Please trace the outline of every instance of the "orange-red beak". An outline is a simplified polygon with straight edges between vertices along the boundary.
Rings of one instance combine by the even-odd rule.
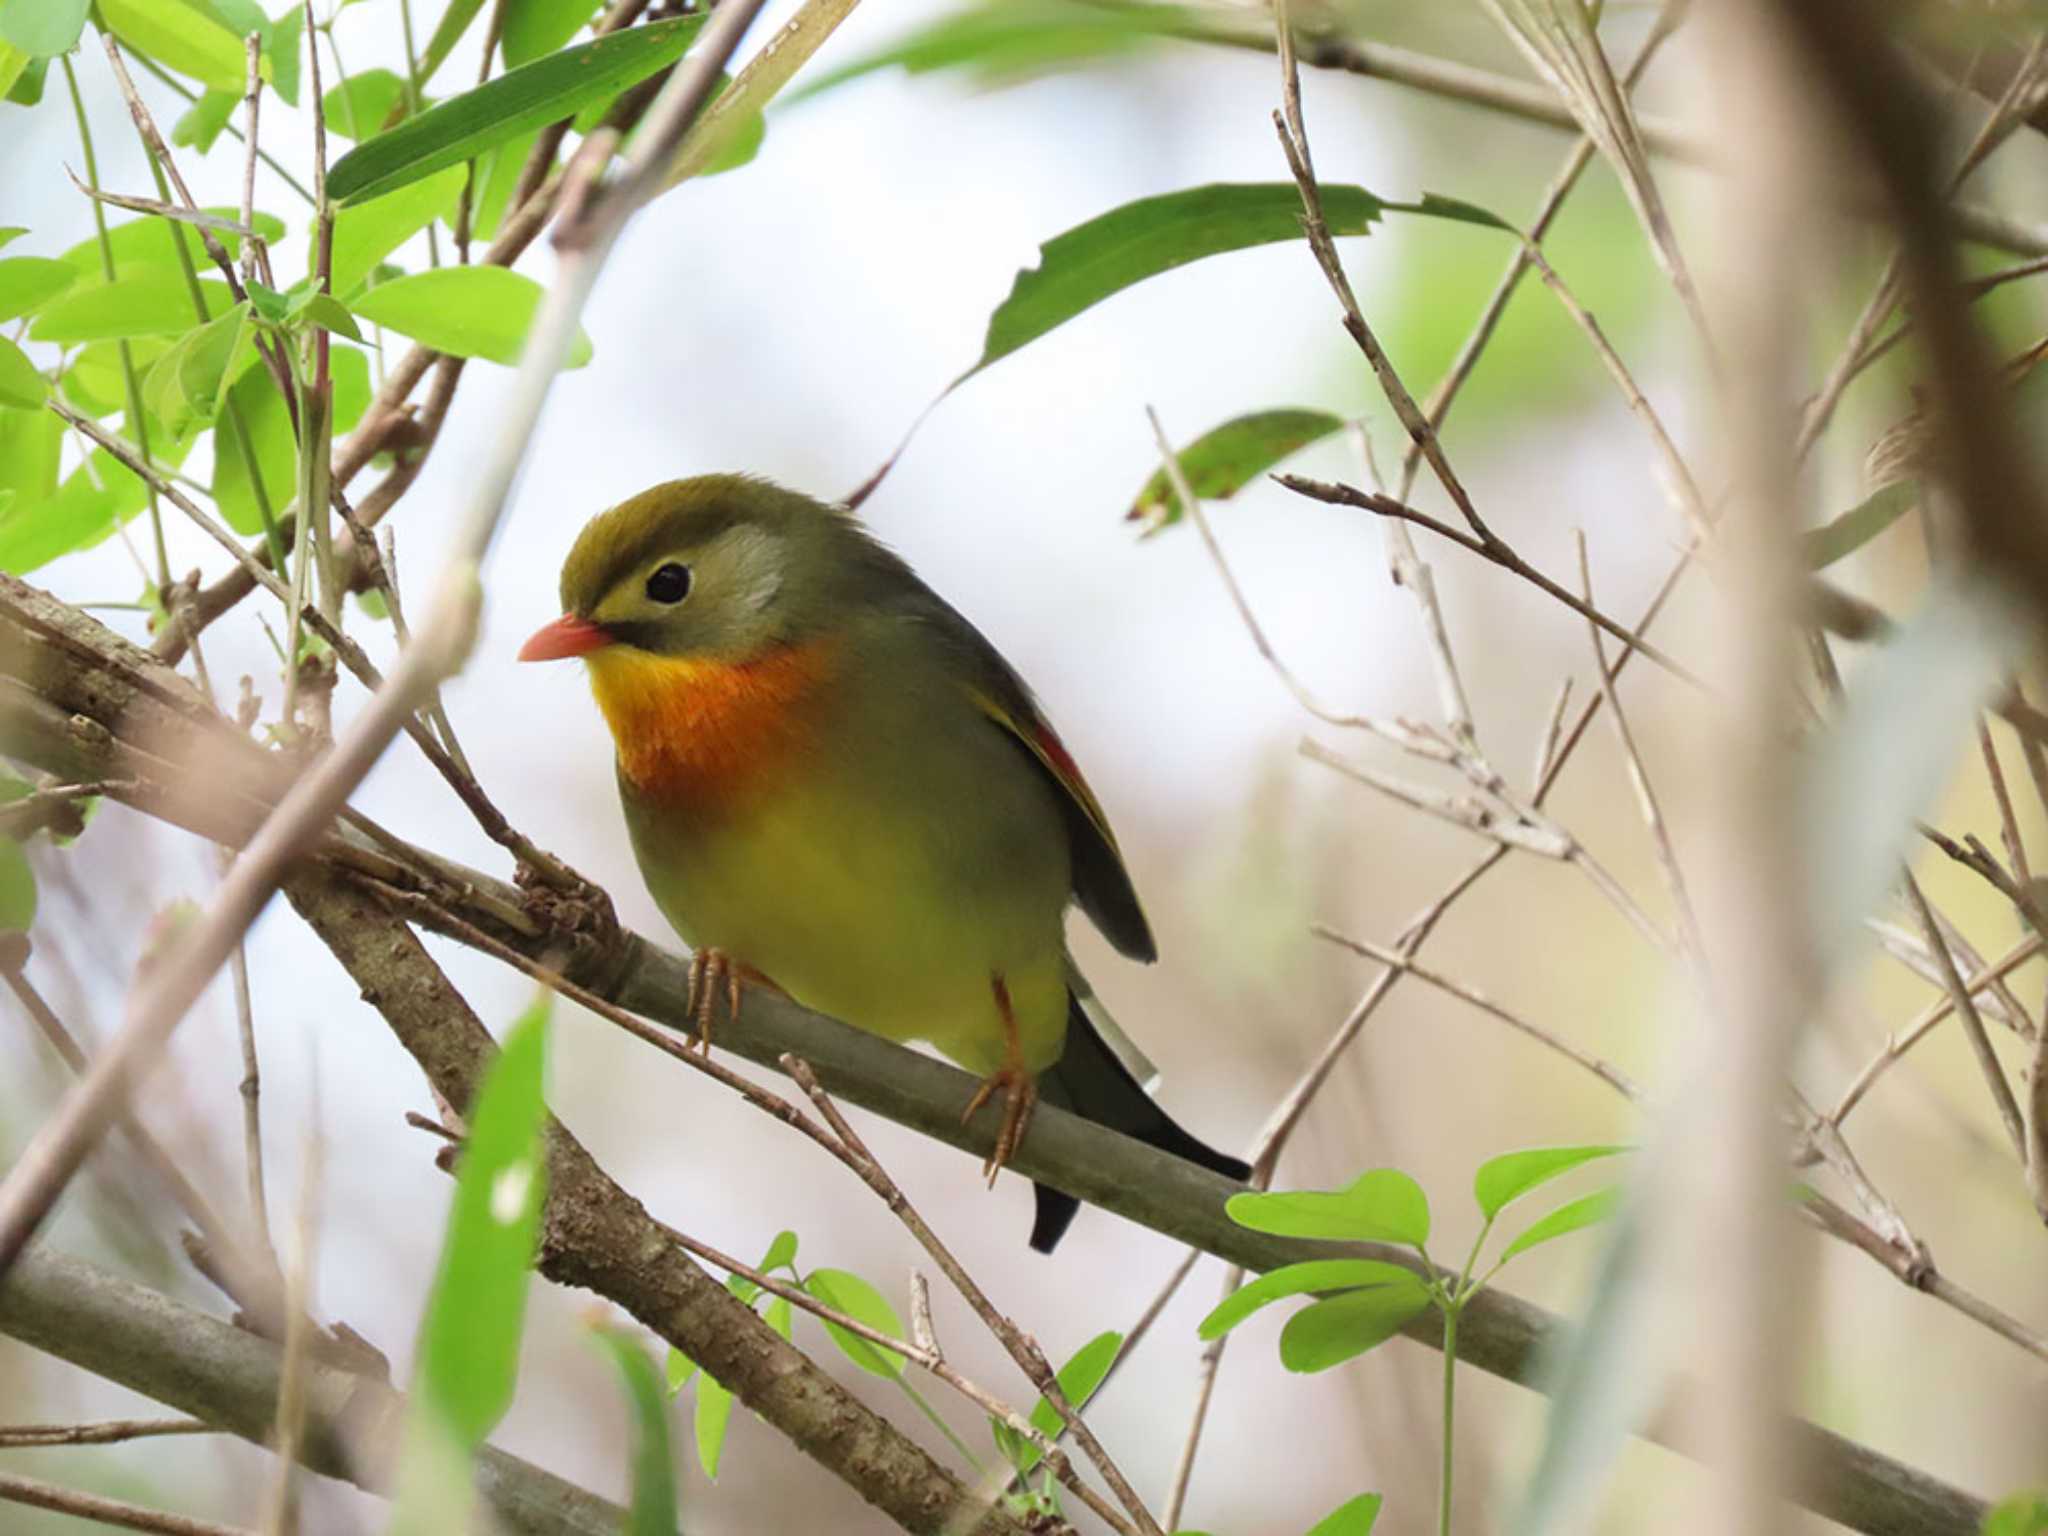
[[[522,662],[553,660],[586,655],[612,643],[612,637],[604,628],[581,616],[572,613],[564,615],[535,632],[524,644],[518,653],[517,659]]]

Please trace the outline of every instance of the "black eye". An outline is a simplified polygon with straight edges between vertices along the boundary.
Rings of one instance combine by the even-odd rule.
[[[671,605],[681,602],[689,593],[691,585],[691,572],[686,565],[670,561],[656,569],[647,579],[646,594],[652,601]]]

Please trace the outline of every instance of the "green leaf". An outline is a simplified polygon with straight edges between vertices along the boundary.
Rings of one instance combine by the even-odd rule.
[[[1081,1410],[1104,1381],[1123,1344],[1123,1333],[1105,1330],[1079,1348],[1054,1374],[1063,1395],[1076,1410]],[[1041,1395],[1028,1415],[1031,1423],[1042,1434],[1052,1439],[1064,1430],[1064,1421],[1056,1408]],[[1037,1445],[1018,1437],[1017,1454],[1011,1462],[1020,1474],[1028,1474],[1040,1463],[1043,1453]]]
[[[149,371],[142,385],[143,401],[152,415],[176,428],[189,420],[212,421],[236,376],[256,360],[255,348],[243,345],[248,306],[244,302],[178,338]]]
[[[1809,570],[1823,569],[1864,546],[1918,504],[1921,492],[1917,481],[1907,480],[1890,483],[1821,527],[1807,531],[1801,537],[1802,556]]]
[[[632,1498],[621,1536],[674,1536],[677,1525],[677,1501],[670,1451],[666,1403],[662,1382],[639,1340],[612,1328],[598,1327],[593,1334],[618,1369],[632,1412],[632,1439],[630,1455]]]
[[[9,518],[25,514],[54,495],[58,487],[64,424],[55,414],[42,409],[20,409],[0,405],[0,492],[11,499]]]
[[[785,1297],[775,1296],[763,1313],[766,1323],[787,1342],[791,1340],[793,1332],[793,1314],[792,1303]]]
[[[20,844],[9,838],[0,838],[0,932],[26,932],[32,925],[37,905],[37,891],[34,873]],[[9,794],[8,799],[19,798]]]
[[[78,276],[77,272],[65,262],[51,258],[24,256],[0,260],[0,322],[11,321],[36,310],[71,286]]]
[[[341,209],[335,218],[330,267],[331,292],[346,299],[383,259],[436,219],[450,215],[457,205],[467,172],[457,165],[437,175],[403,187],[387,195]],[[308,268],[314,265],[309,252]]]
[[[196,266],[206,265],[203,246],[196,232],[158,215],[145,215],[109,226],[108,244],[118,275],[137,275],[132,268],[160,266],[170,268],[182,277],[177,243],[181,238]],[[99,279],[105,275],[97,236],[78,242],[59,257],[85,278]],[[284,224],[273,215],[257,210],[253,226],[266,242],[274,245],[285,233]],[[216,229],[215,236],[232,257],[240,253],[240,236]],[[232,206],[208,206],[203,211],[239,224],[242,211]],[[187,319],[192,314],[188,302]]]
[[[402,277],[368,290],[353,300],[352,309],[358,317],[394,330],[439,352],[466,357],[480,357],[508,365],[517,363],[543,295],[541,285],[525,275],[495,266],[445,267]],[[565,366],[574,369],[588,362],[593,352],[588,337],[580,331]]]
[[[750,1306],[761,1293],[761,1288],[757,1283],[742,1275],[728,1275],[724,1283],[730,1294],[743,1303]]]
[[[11,4],[0,5],[0,39],[33,57],[52,58],[68,52],[78,44],[90,0],[12,0]]]
[[[701,13],[629,28],[530,63],[447,100],[352,149],[330,169],[326,185],[330,198],[343,205],[360,202],[472,158],[491,146],[541,126],[573,116],[584,104],[615,95],[680,58],[704,20]]]
[[[1387,211],[1428,216],[1500,230],[1513,234],[1519,233],[1512,224],[1482,207],[1462,200],[1426,192],[1417,202],[1388,202],[1384,205]]]
[[[1530,1149],[1497,1156],[1484,1163],[1475,1174],[1474,1194],[1483,1215],[1491,1220],[1508,1204],[1530,1190],[1579,1166],[1583,1163],[1632,1151],[1631,1147],[1616,1145],[1591,1145]]]
[[[323,116],[329,131],[354,141],[365,140],[381,132],[386,121],[404,100],[406,89],[404,79],[389,69],[372,68],[358,72],[327,91],[321,101]]]
[[[419,84],[422,90],[458,42],[481,8],[483,0],[450,0],[419,61]]]
[[[79,410],[97,418],[120,412],[125,406],[125,377],[122,356],[122,341],[106,341],[89,344],[73,353],[62,380],[65,394]],[[166,338],[140,338],[126,344],[138,377],[145,377],[152,364],[172,343]]]
[[[745,165],[756,157],[765,139],[766,125],[764,113],[757,109],[744,114],[721,135],[712,155],[697,175],[704,176],[722,174]],[[722,73],[707,105],[707,109],[732,84],[732,76]]]
[[[247,427],[262,484],[274,513],[287,507],[296,497],[296,444],[289,415],[273,380],[265,370],[251,370],[236,380],[229,393]],[[229,415],[223,411],[216,428],[212,493],[223,516],[238,533],[253,535],[262,530],[261,517]],[[333,430],[338,436],[359,421],[371,395],[366,354],[352,347],[337,344],[329,349],[334,411]]]
[[[99,12],[109,30],[130,47],[172,70],[198,80],[210,88],[240,91],[245,79],[246,59],[242,40],[207,9],[178,0],[99,0]]]
[[[147,492],[141,480],[104,450],[95,449],[86,463],[71,471],[53,495],[36,506],[24,507],[17,501],[0,527],[0,569],[20,576],[72,551],[95,544],[147,505]],[[151,443],[159,463],[176,464],[189,446],[190,438],[168,444]]]
[[[30,329],[31,339],[68,345],[97,340],[184,333],[196,322],[191,290],[181,272],[167,268],[151,268],[111,281],[75,284],[40,310]],[[209,280],[199,283],[211,314],[222,313],[234,301],[225,283]]]
[[[904,1325],[893,1307],[877,1289],[859,1276],[841,1269],[815,1269],[803,1280],[805,1290],[817,1300],[897,1339],[904,1336]],[[906,1364],[901,1354],[881,1347],[829,1321],[824,1325],[835,1343],[853,1364],[869,1373],[888,1378],[900,1377]]]
[[[1430,1305],[1428,1294],[1418,1280],[1411,1290],[1390,1286],[1353,1290],[1329,1299],[1318,1301],[1296,1313],[1283,1328],[1280,1343],[1280,1359],[1287,1370],[1303,1373],[1321,1371],[1371,1350],[1396,1334],[1400,1328]]]
[[[1145,279],[1212,255],[1302,237],[1300,194],[1291,183],[1209,185],[1128,203],[1045,242],[1037,266],[1020,271],[1009,295],[990,317],[982,355],[963,380],[1108,298]],[[1325,217],[1333,235],[1366,235],[1383,208],[1380,199],[1360,187],[1335,185],[1322,188]]]
[[[2048,1531],[2048,1493],[2027,1493],[2013,1496],[2002,1501],[1987,1514],[1980,1536],[2044,1536]]]
[[[38,105],[42,98],[49,60],[29,57],[8,45],[0,44],[0,79],[8,82],[4,100],[31,107]]]
[[[1096,61],[1129,55],[1188,26],[1193,15],[1180,7],[1165,5],[1104,6],[1073,0],[989,0],[982,4],[944,14],[894,42],[823,75],[789,98],[797,102],[878,71],[899,66],[914,75],[954,68],[971,69],[981,81],[1007,81]]]
[[[1240,1287],[1221,1301],[1199,1325],[1199,1337],[1210,1341],[1224,1334],[1273,1301],[1300,1294],[1328,1292],[1370,1285],[1423,1285],[1416,1275],[1402,1266],[1380,1261],[1356,1259],[1306,1261],[1277,1268]]]
[[[226,126],[241,98],[239,93],[223,90],[209,89],[190,105],[173,126],[172,141],[176,145],[192,147],[203,156],[209,150]]]
[[[257,29],[262,35],[262,63],[268,66],[268,76],[273,90],[288,106],[297,107],[305,15],[302,6],[288,1],[275,19],[266,21]]]
[[[1195,496],[1212,500],[1227,499],[1248,483],[1300,449],[1343,428],[1344,418],[1316,410],[1283,408],[1246,414],[1222,423],[1178,451],[1181,468]],[[1146,521],[1148,533],[1178,522],[1184,512],[1163,467],[1151,475],[1126,514],[1126,520]]]
[[[418,1355],[416,1395],[466,1450],[474,1451],[512,1403],[521,1334],[546,1182],[543,1089],[550,994],[543,993],[506,1033],[502,1049],[487,1070],[471,1111],[438,1271],[423,1320]]]
[[[330,294],[315,292],[307,296],[297,309],[297,313],[308,323],[359,342],[364,340],[349,309]]]
[[[590,20],[601,0],[504,0],[501,47],[507,69],[524,65],[562,48]]]
[[[694,1430],[699,1462],[707,1477],[716,1479],[734,1402],[733,1394],[707,1372],[697,1376]]]
[[[757,1267],[762,1273],[771,1273],[778,1268],[792,1267],[798,1250],[798,1237],[793,1231],[783,1230],[778,1233],[771,1243]]]
[[[1614,1188],[1600,1189],[1563,1205],[1537,1221],[1515,1238],[1500,1254],[1498,1263],[1503,1264],[1514,1257],[1544,1243],[1606,1221],[1611,1218],[1620,1205],[1621,1191]]]
[[[1375,1525],[1384,1499],[1378,1494],[1363,1494],[1349,1500],[1327,1515],[1307,1532],[1305,1536],[1369,1536]]]
[[[665,1377],[670,1397],[676,1396],[698,1371],[698,1366],[678,1349],[671,1345],[667,1355]]]
[[[0,226],[0,248],[28,233],[29,229],[24,226]]]
[[[1281,1236],[1389,1242],[1419,1246],[1427,1241],[1431,1223],[1426,1195],[1413,1179],[1396,1169],[1369,1170],[1341,1192],[1244,1193],[1229,1198],[1226,1213],[1242,1227]]]
[[[48,381],[18,346],[0,335],[0,404],[33,410],[41,407],[49,394]]]
[[[533,130],[494,147],[476,162],[477,191],[472,194],[471,229],[474,240],[487,242],[495,238],[504,214],[515,192],[525,165],[539,136],[539,130]]]

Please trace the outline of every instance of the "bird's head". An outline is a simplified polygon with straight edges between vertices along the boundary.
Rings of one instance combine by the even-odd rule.
[[[565,613],[527,640],[518,657],[532,661],[587,655],[602,666],[601,653],[616,650],[686,662],[736,665],[797,642],[820,629],[847,571],[835,554],[836,535],[852,526],[843,513],[759,479],[716,474],[658,485],[598,515],[578,537],[562,569],[560,592]]]

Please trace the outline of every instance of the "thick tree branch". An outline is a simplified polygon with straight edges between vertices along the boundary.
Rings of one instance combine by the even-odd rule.
[[[186,681],[91,618],[10,577],[0,576],[0,751],[72,781],[118,781],[122,801],[220,842],[245,840],[295,771],[211,715]],[[631,1011],[683,1032],[691,1030],[687,961],[627,932],[607,939],[547,928],[512,886],[393,840],[381,845],[343,826],[317,852],[328,866],[414,891],[502,941],[556,968]],[[1051,1106],[1040,1106],[1013,1162],[1014,1171],[1253,1270],[1329,1255],[1327,1246],[1263,1236],[1229,1222],[1222,1205],[1238,1185]],[[975,1085],[966,1073],[756,990],[740,1019],[716,1021],[719,1048],[774,1068],[785,1051],[805,1059],[831,1094],[980,1157],[993,1141],[989,1128],[959,1123],[959,1112]],[[1807,1470],[1798,1495],[1808,1507],[1872,1536],[1929,1532],[1973,1536],[1985,1507],[1980,1500],[1822,1428],[1796,1421],[1792,1429]],[[1542,1309],[1491,1288],[1470,1304],[1459,1329],[1461,1361],[1541,1390],[1538,1352],[1565,1324]],[[206,797],[183,791],[194,756],[206,763]],[[1417,1321],[1410,1335],[1434,1346],[1439,1337],[1428,1321]],[[1650,1437],[1684,1449],[1677,1431],[1659,1427]],[[1372,1256],[1414,1263],[1390,1249]]]
[[[269,1441],[283,1369],[283,1354],[278,1345],[84,1261],[37,1244],[0,1281],[0,1332],[259,1445]],[[314,1361],[307,1364],[305,1431],[298,1448],[305,1467],[373,1491],[384,1491],[405,1409],[404,1397],[377,1380]],[[626,1515],[619,1507],[518,1458],[486,1445],[476,1462],[477,1491],[508,1531],[524,1536],[616,1536]]]

